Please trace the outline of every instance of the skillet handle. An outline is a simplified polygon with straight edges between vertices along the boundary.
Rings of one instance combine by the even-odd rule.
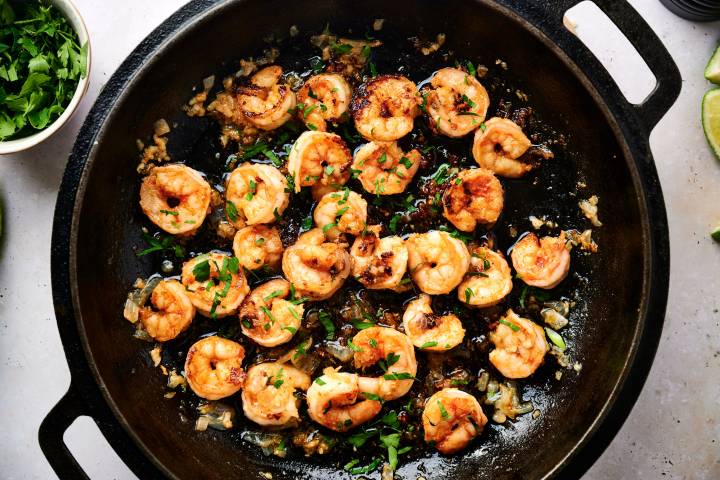
[[[682,79],[676,64],[660,39],[639,13],[625,0],[592,0],[608,17],[637,50],[654,75],[657,82],[655,88],[641,104],[629,104],[638,116],[648,134],[667,112],[679,95],[682,85]],[[553,9],[562,16],[570,8],[580,3],[583,0],[557,0],[558,2]]]
[[[60,479],[73,479],[90,480],[67,447],[63,439],[64,433],[68,428],[78,417],[90,414],[85,403],[72,383],[67,392],[51,410],[43,420],[39,428],[38,437],[41,449],[54,471]]]

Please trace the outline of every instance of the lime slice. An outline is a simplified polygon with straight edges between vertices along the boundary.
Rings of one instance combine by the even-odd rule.
[[[720,87],[707,92],[704,96],[702,102],[702,122],[705,135],[708,142],[717,158],[720,159]]]
[[[705,78],[711,82],[716,84],[720,84],[720,44],[714,52],[709,61],[704,72]]]

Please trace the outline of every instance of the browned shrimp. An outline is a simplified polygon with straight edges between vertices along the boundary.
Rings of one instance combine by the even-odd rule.
[[[444,216],[460,230],[470,232],[474,231],[478,223],[489,225],[494,224],[500,215],[504,202],[504,192],[501,184],[492,172],[483,168],[472,169],[460,171],[456,178],[446,190],[443,197]]]
[[[465,278],[458,287],[458,299],[469,306],[482,308],[496,305],[511,292],[513,286],[511,270],[502,254],[485,247],[475,247],[470,250],[471,254],[470,267]]]
[[[426,110],[431,128],[435,131],[451,137],[461,137],[470,133],[479,127],[485,118],[489,104],[489,97],[485,89],[476,78],[461,70],[454,68],[444,68],[437,71],[422,92],[427,105]]]
[[[419,168],[422,157],[419,151],[414,149],[405,154],[395,142],[369,142],[358,149],[354,157],[352,168],[360,172],[357,176],[366,192],[378,195],[391,195],[403,192],[412,180]]]
[[[211,188],[200,173],[184,165],[174,164],[153,168],[149,175],[144,178],[140,190],[140,205],[143,211],[154,224],[171,234],[190,234],[196,231],[203,222],[207,214],[211,195]]]
[[[237,259],[221,253],[213,253],[199,255],[184,263],[182,270],[182,283],[185,288],[189,298],[199,313],[207,317],[219,318],[234,314],[250,289]]]
[[[215,400],[233,395],[242,388],[245,378],[245,373],[242,368],[242,364],[245,354],[244,348],[240,344],[218,336],[210,336],[202,339],[193,344],[188,351],[185,364],[185,374],[188,384],[196,395],[209,400]]]
[[[327,131],[327,122],[338,123],[342,121],[347,113],[352,93],[350,86],[342,76],[337,74],[323,73],[309,78],[297,93],[298,107],[298,115],[302,121],[306,123],[309,128],[322,132]]]
[[[475,161],[482,167],[488,169],[500,176],[514,178],[520,177],[532,169],[532,165],[517,160],[530,148],[531,143],[517,124],[508,119],[494,117],[487,121],[476,131],[472,151]]]
[[[172,339],[188,328],[195,315],[195,308],[188,297],[184,287],[177,280],[163,280],[152,290],[151,301],[153,308],[147,307],[140,308],[139,318],[148,334],[157,341],[164,342]]]
[[[544,237],[540,239],[531,232],[521,238],[513,247],[511,254],[512,263],[520,278],[529,285],[545,289],[551,289],[558,285],[568,274],[570,266],[570,254],[567,247],[564,231],[557,237]]]
[[[290,283],[284,279],[276,278],[256,287],[244,300],[239,310],[242,332],[257,343],[265,347],[272,347],[283,344],[291,340],[300,327],[304,309],[302,304],[295,304],[288,299],[290,295]]]
[[[249,85],[240,86],[237,90],[237,101],[240,109],[245,118],[255,127],[265,130],[272,130],[281,126],[291,118],[291,112],[296,104],[295,94],[288,85],[281,83],[282,68],[278,66],[270,66],[262,69],[253,75]]]
[[[503,376],[512,379],[525,378],[531,375],[543,363],[544,357],[549,349],[543,328],[529,320],[520,317],[510,309],[499,321],[497,327],[489,336],[496,348],[489,355],[490,362],[494,365]]]
[[[352,267],[352,259],[343,245],[327,241],[322,229],[316,228],[301,235],[295,244],[287,248],[284,253],[282,263],[282,268],[286,278],[294,284],[300,296],[306,296],[313,300],[323,300],[332,296],[343,284],[349,275]]]
[[[374,418],[382,409],[382,405],[380,401],[368,398],[365,394],[373,395],[374,384],[371,380],[352,373],[340,372],[328,366],[323,372],[323,375],[315,379],[307,391],[308,413],[312,420],[326,427],[338,432],[345,432]]]
[[[369,227],[364,234],[357,236],[352,246],[350,253],[353,259],[353,276],[369,289],[383,289],[404,290],[402,283],[407,269],[408,251],[402,238],[398,236],[379,237],[380,225]]]
[[[437,392],[426,401],[422,417],[425,434],[424,440],[429,443],[433,442],[438,451],[444,454],[456,453],[464,448],[477,436],[482,432],[487,420],[478,401],[472,395],[454,388],[447,388]]]
[[[233,251],[243,267],[249,270],[256,270],[265,267],[273,269],[279,268],[282,257],[283,250],[283,246],[278,229],[274,226],[262,225],[252,225],[239,229],[235,236],[233,243]]]
[[[412,130],[414,123],[414,118],[419,115],[420,96],[414,83],[405,77],[398,75],[381,75],[362,85],[355,91],[350,107],[357,131],[365,138],[372,141],[392,141],[400,139]]]
[[[431,297],[426,294],[420,294],[417,298],[409,302],[403,316],[403,324],[406,334],[411,340],[415,347],[429,351],[446,351],[460,344],[464,337],[465,331],[459,318],[455,314],[441,315],[434,314],[431,305]]]
[[[311,186],[315,189],[340,186],[346,184],[350,177],[350,169],[352,162],[352,156],[347,146],[340,136],[332,133],[313,131],[305,131],[298,137],[289,153],[287,166],[289,174],[294,178],[295,192],[300,192],[302,186]]]

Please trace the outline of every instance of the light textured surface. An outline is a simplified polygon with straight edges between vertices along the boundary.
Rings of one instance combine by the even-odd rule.
[[[720,220],[720,163],[713,158],[705,143],[700,123],[700,99],[709,86],[702,77],[704,65],[718,39],[719,24],[694,24],[674,17],[655,0],[631,1],[663,39],[681,69],[684,82],[680,99],[652,133],[651,143],[668,206],[672,254],[670,298],[665,329],[653,369],[637,405],[614,442],[585,477],[589,479],[639,478],[720,479],[720,285],[720,246],[710,241],[708,233]],[[53,478],[52,470],[42,456],[35,436],[41,419],[66,390],[70,380],[55,323],[50,291],[49,246],[54,203],[65,161],[81,121],[105,81],[120,62],[143,37],[184,2],[180,0],[116,0],[110,1],[76,0],[90,30],[94,56],[90,90],[73,120],[51,140],[30,152],[0,158],[0,194],[6,210],[5,231],[0,250],[0,409],[3,413],[0,441],[0,470],[6,479]],[[134,478],[109,447],[89,418],[74,423],[65,438],[93,479]],[[604,47],[603,60],[621,68],[624,90],[634,99],[649,88],[638,66],[624,66],[630,56],[604,32],[601,24],[588,20],[585,8],[572,13],[579,36]]]

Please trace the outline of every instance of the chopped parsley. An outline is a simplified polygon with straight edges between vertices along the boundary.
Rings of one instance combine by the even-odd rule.
[[[438,342],[436,341],[429,341],[424,343],[418,348],[423,349],[434,347],[438,345]]]
[[[329,314],[326,311],[322,310],[318,313],[318,319],[323,326],[326,332],[326,337],[325,335],[326,340],[333,340],[335,337],[335,326]]]
[[[519,331],[520,329],[520,327],[511,322],[508,321],[503,318],[501,318],[500,320],[499,318],[499,323],[504,325],[510,328],[515,332]]]

